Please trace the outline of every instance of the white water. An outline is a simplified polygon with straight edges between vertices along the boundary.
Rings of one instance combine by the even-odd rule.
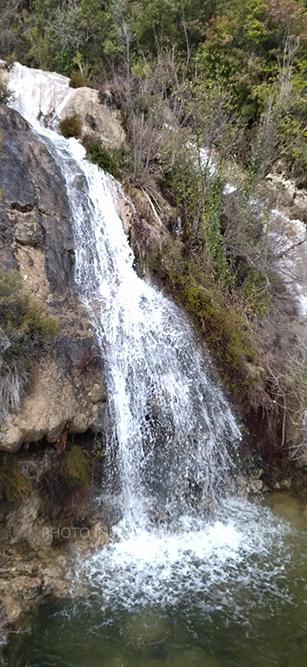
[[[65,78],[16,65],[10,73],[9,86],[15,94],[13,105],[32,125],[55,158],[65,180],[70,203],[76,255],[75,281],[80,297],[90,313],[106,368],[109,402],[107,449],[109,480],[102,502],[110,501],[118,522],[114,528],[115,542],[81,565],[82,576],[104,598],[104,604],[119,603],[127,606],[149,601],[162,603],[176,601],[191,591],[208,593],[210,587],[220,588],[230,583],[235,597],[235,585],[253,586],[255,556],[260,559],[256,572],[263,589],[274,586],[273,569],[266,566],[269,552],[279,554],[282,528],[277,529],[270,514],[244,501],[227,499],[240,432],[230,407],[214,375],[207,352],[200,346],[187,319],[175,305],[149,283],[139,277],[134,268],[134,259],[116,209],[111,178],[84,159],[85,151],[75,139],[67,140],[42,124],[42,115],[52,116],[56,127],[56,112],[70,93]],[[275,574],[283,569],[284,553],[276,567]],[[215,512],[208,518],[208,510],[213,508]]]

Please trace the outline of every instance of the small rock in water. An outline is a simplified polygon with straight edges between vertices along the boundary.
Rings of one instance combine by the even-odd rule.
[[[280,482],[280,488],[284,490],[290,490],[292,486],[291,480],[289,479],[285,479]]]
[[[262,480],[260,479],[254,479],[250,481],[249,488],[249,492],[252,494],[257,494],[263,491],[264,489],[264,484]]]

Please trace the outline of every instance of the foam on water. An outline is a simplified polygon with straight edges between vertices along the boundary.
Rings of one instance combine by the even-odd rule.
[[[189,609],[223,610],[226,615],[245,623],[249,609],[272,603],[276,600],[288,600],[286,573],[290,556],[285,544],[285,538],[291,529],[288,525],[276,519],[269,510],[241,499],[230,498],[221,503],[215,517],[210,520],[198,519],[183,515],[173,531],[160,528],[149,531],[141,531],[124,539],[120,531],[119,539],[98,552],[91,559],[79,563],[78,576],[82,582],[88,586],[88,594],[98,599],[108,623],[108,611],[157,606],[170,608],[187,604]]]

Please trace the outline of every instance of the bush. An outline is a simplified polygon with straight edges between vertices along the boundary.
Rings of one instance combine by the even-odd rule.
[[[255,269],[250,268],[247,272],[243,285],[243,295],[247,304],[252,310],[254,312],[261,317],[267,316],[272,298],[272,296],[269,292],[267,282],[263,274]]]
[[[256,353],[252,342],[251,335],[242,311],[231,304],[205,267],[192,258],[184,258],[179,249],[175,249],[173,245],[164,245],[160,250],[156,250],[149,259],[149,269],[169,288],[176,299],[191,315],[200,329],[216,362],[219,371],[230,390],[238,394],[251,382],[250,365],[256,365]]]
[[[58,324],[55,318],[48,317],[44,317],[41,307],[35,303],[27,292],[23,288],[21,278],[17,271],[0,273],[0,326],[4,334],[8,337],[17,341],[31,340],[34,343],[51,336],[55,335],[58,329]]]
[[[75,88],[77,88],[87,86],[88,82],[88,78],[79,70],[81,69],[76,69],[72,71],[70,78],[70,87]]]
[[[15,460],[12,460],[4,463],[0,463],[0,500],[3,500],[7,502],[14,502],[24,498],[25,496],[29,496],[33,491],[32,487],[30,483],[23,474]]]
[[[12,95],[11,91],[7,88],[6,84],[3,82],[1,74],[0,75],[0,105],[7,105],[10,100],[12,96]]]
[[[99,142],[93,142],[88,145],[86,157],[92,162],[115,177],[118,175],[119,167],[118,162],[114,154],[114,151],[103,148]]]
[[[78,138],[80,137],[82,131],[82,127],[80,117],[76,114],[71,115],[67,117],[60,121],[59,128],[60,132],[65,138],[69,138],[73,137]]]
[[[128,151],[124,149],[106,149],[97,141],[90,141],[86,143],[87,154],[86,152],[86,158],[116,178],[118,178],[122,175],[129,177],[130,168],[131,166],[130,155]]]
[[[0,418],[4,418],[11,410],[17,408],[22,396],[22,392],[28,380],[33,359],[44,346],[48,339],[56,334],[58,330],[58,323],[56,319],[49,317],[45,317],[40,306],[24,291],[20,276],[17,272],[1,272],[0,278]]]

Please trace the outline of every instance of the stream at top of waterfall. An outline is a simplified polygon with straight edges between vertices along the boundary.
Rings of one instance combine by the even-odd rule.
[[[66,188],[70,206],[75,248],[75,285],[80,299],[88,310],[104,362],[108,392],[108,418],[106,428],[106,475],[101,488],[101,502],[113,518],[112,541],[89,557],[80,556],[71,577],[72,601],[45,603],[29,621],[26,631],[13,635],[4,651],[8,667],[189,667],[275,667],[306,667],[307,657],[306,610],[304,592],[306,577],[306,507],[288,497],[272,495],[265,501],[248,501],[236,487],[240,430],[206,350],[198,340],[187,318],[168,298],[134,271],[134,257],[113,200],[113,180],[85,159],[85,149],[74,139],[66,140],[57,133],[57,112],[69,94],[69,82],[64,77],[15,65],[9,72],[9,87],[14,93],[12,105],[24,116],[53,156]]]

